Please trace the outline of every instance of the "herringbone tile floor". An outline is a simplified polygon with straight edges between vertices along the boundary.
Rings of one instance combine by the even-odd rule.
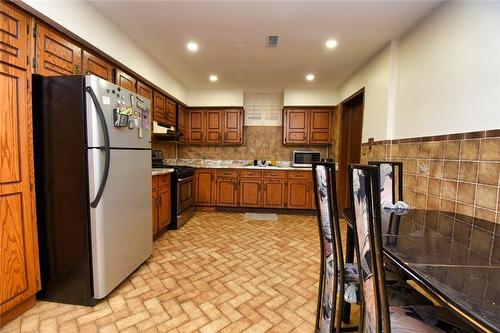
[[[153,256],[105,299],[93,308],[45,302],[38,302],[35,307],[3,328],[0,333],[15,332],[174,332],[180,333],[189,332],[313,332],[314,328],[318,283],[319,259],[319,244],[315,216],[279,215],[278,221],[245,221],[244,214],[226,213],[197,213],[181,230],[166,233],[155,243]]]

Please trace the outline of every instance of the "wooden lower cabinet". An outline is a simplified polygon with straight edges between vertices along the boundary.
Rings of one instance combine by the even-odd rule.
[[[239,182],[239,206],[244,207],[255,207],[257,208],[261,206],[262,198],[262,179],[242,178]]]
[[[310,206],[310,180],[289,180],[287,187],[287,208],[296,209],[308,209]]]
[[[211,169],[196,169],[195,174],[195,205],[198,206],[208,206],[206,207],[214,206],[215,202],[215,170]]]
[[[171,178],[170,174],[163,175],[153,176],[152,187],[153,221],[152,220],[153,238],[155,239],[163,232],[165,231],[167,226],[171,223]]]
[[[0,63],[0,154],[1,158],[0,177],[0,286],[0,327],[21,313],[34,304],[34,296],[40,288],[40,275],[36,218],[35,207],[32,128],[32,118],[30,98],[31,92],[28,88],[28,81],[32,75],[29,71],[16,68],[9,65]]]
[[[268,179],[263,179],[263,186],[264,187],[263,194],[263,203],[262,207],[267,208],[285,208],[286,204],[286,181],[283,179],[278,179],[274,180]]]
[[[171,194],[170,185],[167,187],[159,188],[158,192],[159,202],[159,206],[158,221],[159,229],[162,229],[169,225],[171,221]]]
[[[196,206],[213,207],[237,207],[260,208],[291,209],[304,210],[314,209],[311,171],[300,170],[266,170],[244,169],[196,169],[196,184],[195,188]]]
[[[238,180],[229,178],[218,178],[216,182],[217,202],[217,206],[233,207],[238,205]]]

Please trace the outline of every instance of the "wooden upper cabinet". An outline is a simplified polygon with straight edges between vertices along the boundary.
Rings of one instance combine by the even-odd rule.
[[[310,109],[310,118],[309,141],[310,144],[327,144],[331,143],[331,125],[332,111],[329,109]]]
[[[181,135],[179,139],[181,141],[186,141],[187,139],[187,111],[182,105],[179,105],[178,108],[177,126],[177,130],[181,133]]]
[[[40,289],[38,248],[35,207],[34,184],[32,128],[32,113],[29,107],[27,83],[29,79],[27,71],[5,64],[0,63],[0,153],[1,159],[0,166],[0,233],[1,237],[0,248],[1,257],[0,272],[1,285],[0,292],[0,317],[7,321],[13,315],[5,315],[6,311],[31,298],[34,302],[34,295]]]
[[[332,119],[333,110],[326,108],[293,108],[289,107],[284,109],[283,120],[283,144],[310,144],[314,145],[331,143]]]
[[[138,95],[139,95],[148,99],[149,99],[150,102],[153,103],[153,89],[147,85],[139,81],[137,81],[137,86],[136,84],[137,89],[136,91]]]
[[[224,134],[223,138],[223,142],[227,144],[243,144],[243,110],[238,110],[228,109],[224,111],[224,127],[223,132]]]
[[[309,109],[285,109],[284,114],[284,124],[283,128],[284,132],[284,143],[289,144],[308,144],[309,117]]]
[[[28,18],[23,14],[2,1],[0,4],[0,61],[7,63],[11,65],[25,69],[27,68],[29,61],[28,47],[30,31],[30,26],[28,22]]]
[[[214,206],[215,200],[214,201],[215,193],[215,169],[195,169],[195,204],[198,206]]]
[[[269,179],[263,179],[263,208],[284,208],[286,204],[286,180],[282,179],[271,180]]]
[[[173,100],[169,98],[166,98],[166,117],[167,125],[176,127],[177,115],[177,103]]]
[[[238,182],[237,178],[218,178],[216,183],[217,201],[217,206],[238,206]]]
[[[204,119],[205,113],[203,109],[191,109],[188,113],[188,141],[192,143],[204,143]]]
[[[105,60],[94,55],[84,50],[82,53],[82,69],[84,74],[92,74],[100,77],[110,82],[113,82],[113,67],[110,63]]]
[[[206,120],[206,138],[205,143],[222,143],[222,111],[218,110],[207,110],[205,118]]]
[[[136,93],[136,86],[137,80],[130,75],[119,69],[116,69],[115,76],[115,83],[121,87]]]
[[[81,74],[81,48],[77,46],[66,38],[53,30],[41,24],[37,23],[36,28],[36,59],[35,72],[45,76],[71,75],[76,74]]]
[[[154,96],[153,107],[154,111],[153,116],[153,120],[157,121],[159,124],[167,126],[167,105],[166,96],[159,92],[155,90],[154,92]]]

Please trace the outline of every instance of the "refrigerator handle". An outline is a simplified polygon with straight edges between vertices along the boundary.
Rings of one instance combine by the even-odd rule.
[[[96,208],[99,202],[104,190],[107,180],[109,174],[110,164],[110,141],[109,134],[105,117],[104,113],[95,94],[92,87],[88,86],[85,90],[90,96],[95,106],[103,132],[104,140],[104,145],[98,148],[105,153],[105,157],[104,168],[101,183],[99,186],[98,191],[94,199],[90,205],[92,208]]]

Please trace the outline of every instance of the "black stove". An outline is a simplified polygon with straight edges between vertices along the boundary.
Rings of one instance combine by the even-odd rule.
[[[172,218],[172,222],[169,226],[169,229],[179,229],[194,213],[194,167],[182,165],[174,165],[164,164],[164,156],[162,151],[156,150],[152,150],[152,168],[170,168],[174,170],[172,174],[171,180]]]
[[[174,169],[174,172],[178,178],[183,178],[191,176],[195,175],[194,174],[194,167],[182,165],[162,165],[161,168],[170,168]]]

